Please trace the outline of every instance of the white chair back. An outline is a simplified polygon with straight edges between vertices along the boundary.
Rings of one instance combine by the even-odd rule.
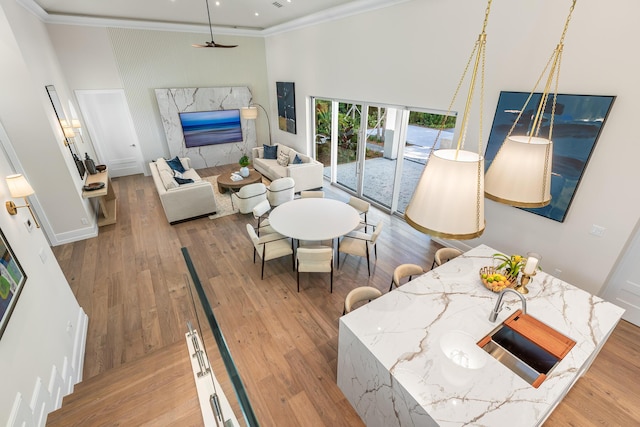
[[[300,290],[300,272],[317,272],[330,273],[330,292],[332,292],[333,286],[333,250],[331,247],[321,246],[314,246],[312,247],[298,247],[296,255],[297,262],[296,262],[298,293]]]
[[[361,214],[364,214],[368,212],[370,208],[370,203],[366,201],[353,196],[351,196],[348,202],[348,204],[352,206],[355,209]]]
[[[295,187],[295,183],[293,178],[288,177],[284,177],[274,180],[267,188],[267,198],[271,206],[277,206],[286,202],[294,199]]]
[[[325,194],[324,195],[324,191],[301,191],[300,194],[300,198],[324,198]]]
[[[332,268],[333,249],[329,247],[317,246],[315,247],[301,247],[297,249],[298,272],[330,272]]]
[[[268,200],[265,199],[257,204],[253,209],[252,212],[255,219],[260,220],[266,213],[270,211],[271,207],[268,201]]]
[[[375,225],[375,229],[371,236],[370,242],[374,245],[381,232],[383,227],[383,223],[384,222],[380,221]]]
[[[251,213],[255,206],[262,201],[267,199],[267,194],[266,186],[262,183],[253,183],[255,184],[250,184],[243,187],[236,193],[232,193],[232,201],[235,206],[237,206],[241,213],[245,214],[247,213]]]
[[[345,305],[343,314],[351,312],[355,304],[364,301],[369,301],[378,298],[383,294],[376,288],[368,286],[361,286],[363,287],[358,287],[350,291],[345,299]]]

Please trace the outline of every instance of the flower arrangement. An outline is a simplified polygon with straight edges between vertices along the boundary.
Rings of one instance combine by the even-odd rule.
[[[243,155],[239,160],[239,165],[242,167],[246,167],[248,166],[250,162],[248,157],[247,155]]]
[[[513,255],[509,256],[499,253],[497,253],[492,256],[501,262],[496,268],[499,270],[503,269],[505,271],[511,274],[512,276],[517,277],[521,270],[524,266],[526,262],[526,259],[519,255]]]

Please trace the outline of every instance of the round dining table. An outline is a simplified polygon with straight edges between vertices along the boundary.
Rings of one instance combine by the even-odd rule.
[[[353,231],[361,221],[359,213],[347,203],[333,199],[323,198],[302,198],[287,202],[274,208],[269,216],[270,225],[275,231],[283,235],[297,240],[312,241],[332,240]]]

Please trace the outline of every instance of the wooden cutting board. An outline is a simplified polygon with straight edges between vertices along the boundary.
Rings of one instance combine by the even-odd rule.
[[[526,314],[523,315],[521,310],[518,310],[503,323],[511,328],[553,355],[560,359],[564,358],[577,342],[569,338],[535,318]]]

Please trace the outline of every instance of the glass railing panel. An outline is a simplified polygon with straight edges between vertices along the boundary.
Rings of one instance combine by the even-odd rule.
[[[236,425],[253,427],[259,425],[240,374],[225,339],[224,334],[212,308],[210,298],[199,279],[196,269],[187,248],[182,248],[182,253],[189,272],[187,279],[189,290],[191,294],[196,317],[191,323],[192,329],[197,332],[202,342],[202,350],[206,353],[206,357],[223,393],[226,397],[238,423],[221,423],[220,426]],[[211,401],[211,412],[216,413],[215,402]],[[226,419],[230,418],[227,414],[223,414]]]

